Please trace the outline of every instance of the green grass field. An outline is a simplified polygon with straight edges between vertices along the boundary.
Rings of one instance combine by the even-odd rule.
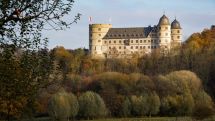
[[[195,121],[191,119],[192,118],[186,117],[177,117],[179,118],[173,117],[154,117],[150,118],[117,118],[103,119],[87,120],[78,120],[81,121]],[[30,121],[52,121],[48,118],[38,118],[40,119],[32,120]],[[202,120],[205,121],[215,121],[215,117],[213,118]],[[27,119],[26,121],[28,121]]]
[[[155,117],[153,118],[123,118],[115,119],[117,118],[111,119],[104,119],[90,120],[80,120],[83,121],[195,121],[190,118],[186,117],[175,118],[177,117]],[[202,120],[205,121],[215,121],[214,117],[212,120],[212,118],[210,119]]]
[[[177,121],[175,120],[180,121],[193,121],[189,118],[187,118],[183,117],[185,118],[180,117],[182,118],[168,117],[155,117],[157,118],[154,117],[152,118],[126,118],[112,119],[104,119],[92,120],[95,121]]]
[[[173,117],[154,117],[150,118],[114,118],[104,119],[88,120],[77,120],[80,121],[195,121],[191,119],[192,118],[186,117],[177,117],[179,118]],[[35,119],[27,120],[21,120],[24,121],[53,121],[49,118],[39,118]],[[215,117],[212,118],[203,120],[204,121],[215,121]]]

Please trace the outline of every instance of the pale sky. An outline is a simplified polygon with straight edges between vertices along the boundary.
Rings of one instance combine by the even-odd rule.
[[[68,49],[84,48],[88,48],[89,44],[88,42],[89,38],[89,17],[92,16],[92,23],[109,23],[118,28],[121,27],[146,27],[150,25],[157,25],[160,17],[164,14],[169,18],[170,22],[174,21],[175,16],[180,23],[183,30],[183,38],[184,40],[188,37],[195,32],[201,32],[205,28],[210,28],[211,24],[215,24],[215,0],[76,0],[72,10],[71,14],[64,18],[68,21],[72,21],[72,18],[78,13],[82,13],[81,20],[76,24],[71,25],[71,28],[63,31],[44,31],[43,34],[44,36],[49,38],[49,48],[53,48],[57,46],[63,46]]]

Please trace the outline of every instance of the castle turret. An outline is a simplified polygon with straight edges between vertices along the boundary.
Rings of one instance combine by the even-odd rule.
[[[182,29],[179,22],[175,19],[171,24],[171,29],[172,39],[171,46],[173,47],[180,46],[182,41]]]
[[[171,36],[171,28],[169,20],[164,14],[160,19],[157,28],[158,26],[157,30],[158,28],[158,34],[157,32],[159,40],[159,44],[160,48],[166,51],[170,50]]]
[[[89,44],[90,54],[92,58],[103,58],[106,56],[103,53],[103,46],[104,44],[102,40],[103,38],[112,26],[111,24],[90,24],[89,27]]]

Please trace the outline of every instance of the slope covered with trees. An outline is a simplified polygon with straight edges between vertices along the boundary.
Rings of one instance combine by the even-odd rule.
[[[59,29],[66,28],[71,24],[61,18],[68,13],[74,2],[73,0],[60,0],[56,1],[42,0],[38,2],[21,0],[13,1],[0,1],[0,84],[0,120],[19,119],[40,116],[51,116],[53,120],[88,119],[107,117],[121,117],[164,116],[192,116],[198,119],[202,119],[214,115],[215,83],[215,29],[207,29],[200,33],[195,33],[188,38],[179,48],[176,48],[169,53],[164,55],[160,54],[158,49],[151,54],[138,58],[134,55],[133,59],[116,59],[94,60],[89,57],[86,49],[67,50],[63,47],[57,47],[51,50],[47,50],[47,39],[41,37],[41,31],[47,23],[53,29]],[[79,14],[74,20],[74,22],[79,18]]]

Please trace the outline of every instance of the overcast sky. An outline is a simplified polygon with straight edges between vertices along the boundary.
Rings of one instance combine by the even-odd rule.
[[[215,24],[215,0],[76,0],[72,10],[71,14],[64,18],[68,21],[72,21],[72,18],[78,13],[82,13],[81,20],[77,24],[73,24],[70,29],[62,31],[44,31],[44,36],[49,38],[49,48],[53,48],[57,46],[63,46],[68,49],[83,48],[88,48],[88,38],[89,16],[92,16],[92,23],[111,23],[115,27],[146,27],[150,25],[157,25],[160,17],[165,13],[171,22],[174,20],[175,16],[180,23],[183,30],[183,35],[184,41],[188,37],[195,32],[201,32],[205,28],[209,28],[213,24]]]

